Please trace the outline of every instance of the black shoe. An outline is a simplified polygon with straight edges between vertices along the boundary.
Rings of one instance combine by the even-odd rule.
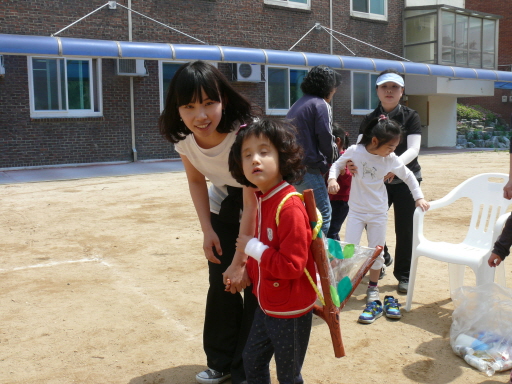
[[[400,293],[406,293],[408,292],[408,288],[409,280],[407,279],[401,279],[399,282],[397,290]]]
[[[386,275],[386,266],[383,266],[381,269],[379,277],[379,281],[380,280]]]
[[[389,253],[385,253],[383,257],[384,257],[384,263],[387,267],[391,266],[394,260],[393,259]]]
[[[230,373],[223,373],[209,368],[204,371],[197,374],[196,376],[196,380],[198,383],[205,384],[220,384],[232,377]]]

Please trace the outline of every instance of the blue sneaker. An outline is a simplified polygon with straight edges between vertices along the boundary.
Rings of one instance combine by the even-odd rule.
[[[381,317],[383,312],[382,304],[380,300],[377,300],[367,304],[361,315],[359,316],[358,321],[358,322],[366,324],[370,324],[374,322],[377,318]]]
[[[402,305],[398,303],[398,299],[396,299],[392,296],[385,296],[384,303],[384,312],[386,316],[387,317],[393,319],[400,319],[402,316],[399,307]]]

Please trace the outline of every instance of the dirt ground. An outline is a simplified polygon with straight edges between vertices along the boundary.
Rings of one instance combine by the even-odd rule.
[[[207,266],[201,249],[202,235],[188,191],[185,173],[172,173],[5,185],[0,186],[0,383],[38,383],[65,384],[69,383],[184,384],[195,383],[195,374],[206,367],[202,346],[203,311],[207,286]],[[341,313],[341,326],[347,356],[338,360],[334,357],[327,326],[316,317],[303,373],[307,384],[406,383],[506,383],[509,373],[501,373],[490,378],[470,367],[453,353],[449,345],[449,335],[453,306],[450,299],[447,268],[445,264],[421,258],[412,311],[398,321],[391,321],[383,317],[370,325],[357,324],[356,320],[364,305],[366,277]],[[422,186],[428,200],[439,199],[465,179],[483,172],[508,172],[509,155],[505,152],[475,152],[420,156],[424,179]],[[462,241],[469,219],[467,201],[438,211],[426,225],[427,238]],[[390,272],[380,282],[381,295],[394,294],[405,305],[405,295],[396,294],[396,281]],[[394,251],[394,237],[391,211],[387,242]],[[512,259],[506,265],[508,284],[512,286]],[[465,284],[474,285],[474,275],[468,269]]]

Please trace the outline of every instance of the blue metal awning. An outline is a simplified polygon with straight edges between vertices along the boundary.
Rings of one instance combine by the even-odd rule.
[[[239,62],[268,65],[297,66],[310,67],[321,64],[327,65],[333,68],[344,70],[359,70],[379,72],[388,68],[393,68],[404,74],[425,75],[463,79],[496,81],[500,88],[512,86],[512,72],[482,69],[447,66],[399,61],[303,52],[235,47],[203,45],[115,41],[43,36],[0,34],[0,54],[9,55],[38,56],[114,58],[123,58],[157,60],[194,60],[199,59],[218,62]]]

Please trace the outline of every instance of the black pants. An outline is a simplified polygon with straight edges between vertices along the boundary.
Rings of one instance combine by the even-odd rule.
[[[348,202],[341,200],[330,200],[331,209],[332,209],[330,226],[327,234],[327,238],[329,238],[340,241],[339,233],[342,225],[346,218],[348,214],[349,210]]]
[[[396,240],[394,269],[393,274],[397,280],[408,280],[410,271],[412,248],[413,224],[413,219],[415,208],[415,202],[410,191],[408,186],[404,182],[397,184],[385,184],[388,195],[388,206],[394,205],[394,219]],[[384,252],[388,252],[386,245]]]
[[[244,298],[240,293],[234,294],[225,291],[222,274],[232,262],[236,248],[235,244],[239,229],[239,224],[221,222],[218,215],[211,213],[211,221],[213,228],[220,240],[223,255],[219,256],[214,250],[214,255],[220,259],[222,264],[216,264],[209,262],[209,288],[207,297],[203,338],[204,349],[207,356],[207,364],[209,368],[225,373],[232,372],[232,384],[238,384],[246,379],[242,359],[242,354],[252,323],[257,302],[250,286],[244,290]]]
[[[273,355],[275,355],[276,373],[280,384],[303,384],[301,372],[309,341],[312,324],[312,311],[296,318],[277,318],[266,315],[261,309],[257,307],[252,329],[244,353],[244,362],[246,370],[248,384],[270,384],[269,364]]]

